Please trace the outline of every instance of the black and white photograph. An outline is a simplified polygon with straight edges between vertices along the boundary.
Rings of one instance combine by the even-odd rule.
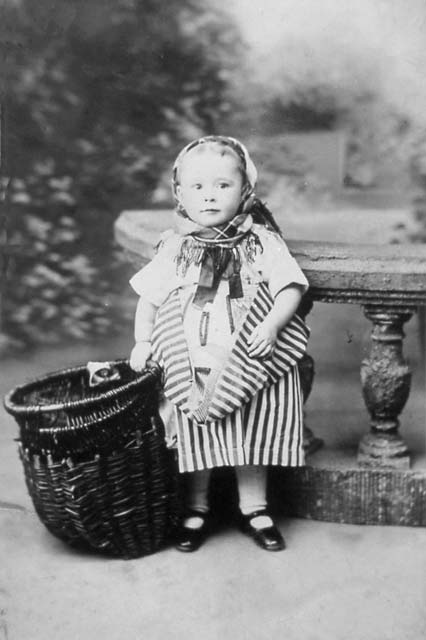
[[[39,0],[1,0],[0,17],[0,640],[274,640],[423,640],[426,636],[426,23],[425,0]]]

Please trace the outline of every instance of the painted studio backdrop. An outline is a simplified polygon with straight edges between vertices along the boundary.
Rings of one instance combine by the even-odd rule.
[[[189,139],[208,132],[232,133],[247,142],[262,174],[261,193],[273,209],[285,210],[287,220],[300,219],[304,212],[345,203],[357,206],[413,203],[425,179],[424,83],[420,82],[426,56],[422,41],[426,10],[421,0],[412,0],[409,12],[402,0],[350,3],[283,0],[258,3],[184,0],[172,5],[164,0],[76,1],[8,0],[2,4],[1,15],[6,100],[3,121],[3,205],[2,232],[9,247],[2,262],[1,342],[5,349],[112,334],[126,322],[129,327],[134,310],[122,292],[129,270],[113,243],[113,223],[121,209],[168,207],[172,205],[167,172],[178,149]],[[395,230],[396,240],[423,241],[425,237],[424,210],[413,204],[411,217]]]

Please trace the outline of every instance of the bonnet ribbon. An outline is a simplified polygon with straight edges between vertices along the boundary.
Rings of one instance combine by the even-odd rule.
[[[189,264],[200,265],[200,272],[199,279],[193,302],[196,307],[201,308],[208,302],[213,302],[221,279],[228,279],[229,295],[232,299],[244,297],[240,274],[241,268],[240,250],[238,246],[241,240],[249,235],[252,221],[250,215],[245,214],[236,217],[229,223],[225,229],[213,228],[208,229],[210,237],[205,237],[206,233],[199,236],[200,230],[184,237],[177,258],[177,268],[185,274]],[[211,237],[213,231],[216,237]]]
[[[229,296],[234,299],[243,297],[243,292],[240,274],[241,266],[240,255],[238,249],[234,246],[227,247],[221,246],[216,246],[207,244],[204,249],[201,264],[200,275],[198,284],[193,301],[194,306],[202,309],[207,302],[213,302],[221,279],[224,278],[228,279],[229,287]]]

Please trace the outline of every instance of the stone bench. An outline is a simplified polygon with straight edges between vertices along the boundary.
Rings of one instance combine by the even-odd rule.
[[[282,481],[283,497],[288,511],[294,515],[331,521],[379,524],[426,525],[426,469],[410,470],[410,455],[399,429],[399,415],[409,398],[411,373],[403,354],[403,324],[422,306],[426,306],[426,247],[422,245],[376,245],[287,240],[287,244],[310,282],[310,288],[301,305],[300,312],[306,317],[316,302],[360,304],[372,325],[370,353],[361,363],[362,394],[370,417],[370,428],[359,443],[357,458],[348,465],[316,464],[314,453],[323,443],[307,428],[304,438],[309,455],[307,466],[302,468],[282,470],[275,474],[282,479],[275,482],[276,492]],[[137,268],[152,258],[159,234],[171,225],[171,211],[124,211],[116,221],[115,236],[127,257]],[[306,403],[313,383],[313,361],[308,354],[300,364],[304,398]]]

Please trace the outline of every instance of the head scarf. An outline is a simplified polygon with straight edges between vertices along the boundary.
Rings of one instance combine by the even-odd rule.
[[[172,175],[172,189],[175,202],[177,215],[187,219],[189,217],[180,201],[177,188],[179,184],[179,171],[184,157],[191,151],[200,145],[215,143],[225,147],[232,149],[239,159],[243,176],[243,184],[241,198],[241,204],[236,216],[248,211],[255,198],[255,188],[258,175],[257,170],[245,146],[235,138],[224,136],[209,135],[200,138],[191,142],[183,148],[176,158],[173,168]]]

